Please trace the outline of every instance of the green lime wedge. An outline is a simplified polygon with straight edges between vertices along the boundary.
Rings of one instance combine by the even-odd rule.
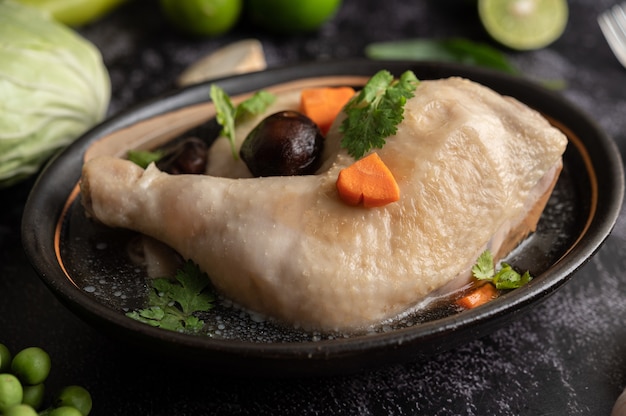
[[[478,8],[480,20],[488,33],[492,38],[503,45],[516,50],[528,50],[539,49],[547,46],[559,38],[564,31],[568,20],[568,9],[567,0],[478,0]]]

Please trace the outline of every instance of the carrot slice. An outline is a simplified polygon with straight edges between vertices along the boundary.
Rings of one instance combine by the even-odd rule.
[[[300,111],[316,123],[320,129],[323,135],[326,135],[332,124],[339,113],[354,94],[355,90],[350,87],[321,87],[319,88],[313,88],[305,89],[301,92],[300,105]]]
[[[486,283],[476,288],[466,295],[456,300],[456,304],[462,307],[467,309],[471,309],[477,307],[490,301],[497,297],[497,291],[494,285],[490,283]]]
[[[348,167],[340,171],[336,182],[336,186],[340,197],[344,202],[350,205],[358,205],[362,203],[364,207],[370,208],[383,206],[399,200],[400,196],[400,192],[398,184],[389,169],[378,155],[377,153],[373,153],[357,161]]]

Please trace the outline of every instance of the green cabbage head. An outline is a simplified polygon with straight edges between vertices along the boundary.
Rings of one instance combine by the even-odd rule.
[[[99,51],[95,46],[68,27],[37,10],[8,0],[0,0],[0,188],[9,186],[36,173],[50,156],[76,139],[88,129],[102,120],[106,113],[110,98],[110,80]]]

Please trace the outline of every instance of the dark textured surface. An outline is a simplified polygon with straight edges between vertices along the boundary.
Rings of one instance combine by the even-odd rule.
[[[320,415],[332,414],[393,415],[607,415],[626,382],[626,247],[626,222],[622,215],[606,245],[562,289],[505,328],[489,336],[421,362],[353,376],[284,381],[215,378],[209,371],[177,370],[174,366],[156,360],[144,362],[135,353],[103,336],[71,314],[52,295],[27,264],[20,245],[19,228],[21,210],[30,186],[30,182],[0,192],[0,341],[15,349],[39,344],[50,352],[54,367],[49,386],[77,383],[89,388],[95,401],[93,415],[270,415],[287,414]],[[269,67],[309,60],[362,56],[364,46],[370,42],[411,37],[438,37],[463,36],[487,43],[470,2],[454,1],[429,2],[389,0],[382,2],[347,0],[336,18],[316,34],[286,39],[252,31],[243,21],[235,32],[219,39],[195,40],[174,33],[164,24],[151,2],[139,1],[80,31],[101,48],[113,82],[112,114],[172,89],[177,76],[190,63],[233,40],[255,36],[263,41]],[[617,142],[623,154],[626,147],[626,72],[612,55],[596,23],[596,14],[614,3],[607,0],[571,0],[571,15],[565,35],[549,48],[535,52],[509,53],[511,60],[529,76],[538,79],[565,79],[568,86],[561,93],[592,116]]]

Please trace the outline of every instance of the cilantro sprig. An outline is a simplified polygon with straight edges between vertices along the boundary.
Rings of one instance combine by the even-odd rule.
[[[145,169],[149,164],[153,162],[157,162],[165,156],[165,152],[161,150],[150,151],[146,150],[129,150],[127,154],[128,159],[132,162]]]
[[[235,146],[235,129],[236,125],[255,115],[261,114],[274,102],[276,97],[272,94],[263,90],[257,91],[254,95],[240,103],[239,105],[234,106],[230,98],[223,89],[213,83],[210,90],[211,97],[216,107],[216,119],[222,128],[220,135],[225,136],[230,142],[234,158],[238,160],[238,156]],[[162,150],[146,151],[148,150],[129,150],[127,154],[128,159],[144,169],[152,162],[157,162],[166,156],[166,152]]]
[[[354,159],[359,159],[367,152],[373,148],[383,148],[386,138],[396,133],[398,124],[404,119],[404,106],[408,98],[412,97],[419,81],[412,71],[406,71],[396,80],[388,70],[381,70],[371,77],[362,90],[347,103],[344,109],[346,116],[340,127],[340,131],[344,134],[341,144]]]
[[[528,283],[533,278],[528,271],[521,274],[516,271],[509,264],[502,262],[500,270],[496,271],[493,256],[489,250],[485,250],[478,258],[472,269],[473,276],[478,280],[482,280],[491,281],[497,289],[513,289],[518,288]]]
[[[254,95],[235,106],[226,92],[216,84],[212,84],[210,88],[210,96],[216,108],[216,119],[222,128],[221,135],[226,137],[230,143],[233,157],[236,161],[239,157],[237,152],[235,140],[235,128],[237,124],[252,116],[260,114],[268,108],[275,100],[275,95],[263,90],[257,91]]]
[[[195,263],[188,261],[177,272],[174,280],[167,278],[158,278],[153,280],[148,299],[148,307],[127,313],[127,316],[149,325],[169,330],[183,332],[198,332],[203,328],[204,322],[195,315],[198,312],[206,312],[212,308],[215,298],[209,287],[209,280],[207,275],[201,271]]]

